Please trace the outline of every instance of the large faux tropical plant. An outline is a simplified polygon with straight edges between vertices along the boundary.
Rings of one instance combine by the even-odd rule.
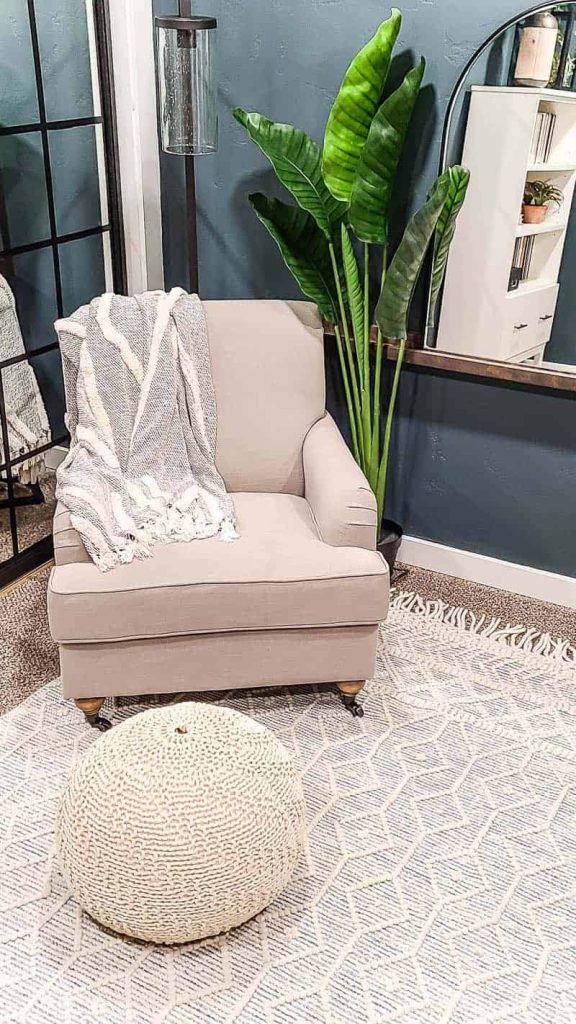
[[[233,115],[269,159],[279,179],[295,199],[297,206],[257,193],[248,196],[256,214],[278,244],[285,261],[304,293],[316,302],[323,317],[333,324],[347,405],[354,456],[365,473],[377,497],[380,524],[383,515],[392,424],[407,335],[408,312],[417,280],[431,240],[435,236],[433,287],[438,295],[457,214],[465,194],[469,174],[461,167],[452,168],[437,179],[424,206],[412,217],[391,260],[388,245],[389,219],[397,170],[424,73],[424,61],[410,69],[397,89],[383,99],[393,51],[401,27],[401,14],[396,8],[349,65],[329,115],[322,147],[301,130],[237,108]],[[398,340],[398,349],[384,430],[381,437],[381,377],[384,338]],[[375,357],[371,359],[370,247],[379,247],[382,263],[382,284],[375,310],[377,326]]]

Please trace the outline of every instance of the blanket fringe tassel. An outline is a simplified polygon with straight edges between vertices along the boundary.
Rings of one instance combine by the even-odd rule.
[[[392,608],[415,613],[424,617],[430,621],[447,624],[498,642],[503,642],[515,649],[548,657],[564,662],[576,664],[576,648],[567,640],[521,625],[504,624],[501,619],[484,615],[477,616],[467,608],[451,606],[440,600],[426,600],[415,592],[393,591]]]

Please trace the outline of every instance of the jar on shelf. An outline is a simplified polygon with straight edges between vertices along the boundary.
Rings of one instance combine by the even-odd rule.
[[[550,11],[545,11],[534,14],[526,19],[520,33],[520,41],[517,60],[514,75],[514,84],[518,86],[531,87],[546,87],[549,83],[552,71],[559,27],[557,20]]]

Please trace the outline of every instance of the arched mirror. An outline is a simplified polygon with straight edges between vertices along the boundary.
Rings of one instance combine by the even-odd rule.
[[[576,390],[576,146],[576,6],[574,2],[542,5],[519,15],[487,39],[463,71],[449,104],[443,135],[442,168],[460,162],[470,170],[470,183],[457,223],[440,294],[431,294],[421,361],[486,376]]]

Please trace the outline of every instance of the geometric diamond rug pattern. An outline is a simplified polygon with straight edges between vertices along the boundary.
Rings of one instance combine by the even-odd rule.
[[[307,847],[293,879],[281,898],[255,919],[227,935],[180,947],[153,947],[107,933],[81,911],[68,891],[53,856],[53,825],[59,799],[73,765],[98,738],[53,682],[0,720],[0,1019],[3,1024],[376,1024],[481,1024],[488,1021],[531,1024],[572,1024],[576,1019],[576,673],[572,665],[519,650],[395,607],[382,630],[377,675],[364,692],[365,717],[353,719],[329,690],[300,689],[218,694],[213,700],[251,715],[273,731],[293,754],[302,774],[307,805]],[[122,701],[111,712],[116,723],[152,704]]]

